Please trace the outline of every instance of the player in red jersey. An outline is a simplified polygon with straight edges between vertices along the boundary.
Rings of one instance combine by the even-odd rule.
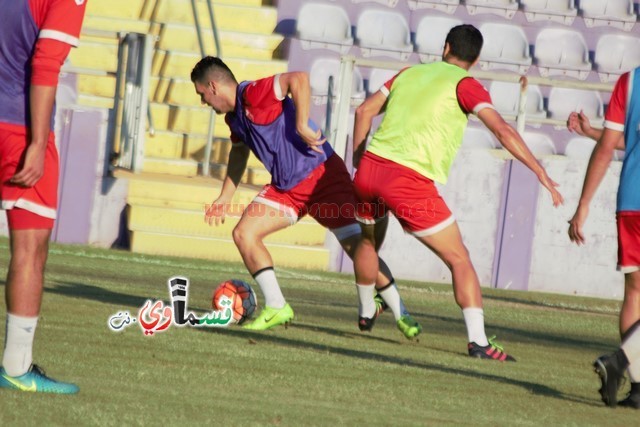
[[[612,354],[599,357],[593,364],[603,384],[600,390],[602,400],[610,407],[618,405],[640,409],[640,192],[637,187],[640,177],[640,134],[640,67],[626,73],[619,78],[613,91],[605,117],[604,130],[592,128],[588,119],[582,112],[570,114],[567,124],[569,130],[591,138],[597,141],[589,162],[579,203],[568,230],[570,239],[577,244],[585,244],[585,238],[582,229],[588,215],[590,203],[607,170],[615,149],[624,149],[626,153],[622,168],[617,198],[616,218],[618,237],[618,269],[624,273],[625,289],[619,320],[619,330],[622,341],[620,348]],[[624,400],[617,402],[618,387],[627,367],[632,389]]]
[[[503,361],[514,359],[486,336],[480,284],[454,217],[435,187],[434,181],[445,183],[452,163],[461,144],[469,113],[476,115],[512,155],[535,173],[541,183],[551,194],[554,205],[562,204],[562,197],[542,166],[537,161],[515,129],[508,125],[493,107],[489,94],[478,81],[468,75],[468,70],[477,62],[483,42],[481,33],[470,24],[453,27],[446,38],[443,61],[413,66],[404,70],[361,104],[356,111],[354,130],[354,166],[359,167],[354,182],[359,201],[357,215],[363,230],[363,238],[357,248],[354,261],[356,280],[359,291],[371,294],[374,275],[377,270],[377,252],[382,242],[376,229],[389,210],[397,217],[403,228],[442,259],[451,271],[455,301],[460,306],[467,328],[468,354],[473,357]],[[367,146],[366,141],[374,117],[383,112],[385,117]],[[364,317],[373,312],[373,307],[368,307]]]
[[[32,347],[42,299],[44,272],[48,251],[48,243],[56,216],[58,177],[58,155],[54,140],[53,127],[55,95],[60,69],[71,48],[77,45],[86,6],[85,0],[0,0],[0,140],[0,199],[8,219],[11,257],[6,286],[7,318],[5,344],[0,372],[0,387],[26,391],[68,394],[79,392],[75,384],[58,382],[46,376],[38,366],[32,364]]]

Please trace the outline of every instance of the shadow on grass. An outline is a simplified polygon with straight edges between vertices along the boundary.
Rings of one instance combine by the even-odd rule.
[[[117,292],[111,291],[103,287],[81,283],[63,283],[65,282],[46,286],[45,292],[75,298],[80,298],[122,306],[134,307],[138,308],[142,307],[148,298]]]
[[[278,336],[274,336],[267,332],[255,332],[243,330],[223,329],[212,329],[202,330],[206,333],[225,334],[239,338],[250,339],[256,342],[264,341],[281,346],[310,350],[353,358],[368,360],[424,370],[463,376],[471,380],[485,380],[520,387],[533,394],[589,406],[593,406],[594,401],[577,396],[570,395],[543,384],[509,378],[497,375],[459,368],[430,363],[416,361],[411,359],[395,357],[366,351],[350,349],[304,341]],[[478,361],[478,363],[496,363],[491,361]],[[296,329],[301,325],[296,324]]]

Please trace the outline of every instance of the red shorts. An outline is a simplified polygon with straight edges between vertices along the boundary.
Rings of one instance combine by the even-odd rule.
[[[624,273],[629,273],[640,270],[640,212],[634,211],[623,211],[617,213],[616,217],[618,236],[618,269]]]
[[[53,131],[50,134],[45,153],[44,173],[42,177],[33,187],[27,188],[11,184],[10,180],[22,164],[24,154],[29,141],[25,131],[9,129],[0,126],[0,197],[2,209],[7,210],[8,224],[10,229],[53,228],[53,221],[56,217],[59,164],[58,153],[55,144]]]
[[[361,222],[371,224],[385,217],[388,211],[392,212],[400,222],[404,229],[417,236],[426,236],[434,234],[452,224],[455,220],[451,212],[439,194],[433,181],[411,169],[368,152],[362,158],[354,181],[356,194],[358,198],[357,219]]]
[[[356,199],[350,175],[342,159],[334,153],[330,158],[310,172],[305,179],[289,190],[281,190],[271,185],[266,185],[253,201],[278,209],[288,217],[293,224],[307,213],[325,227],[331,230],[339,240],[360,233],[360,228],[355,218]]]

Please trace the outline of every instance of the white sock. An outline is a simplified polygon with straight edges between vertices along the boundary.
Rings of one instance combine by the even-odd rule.
[[[621,346],[621,348],[624,352],[629,362],[628,372],[630,377],[631,382],[640,382],[640,327],[636,327],[632,333],[626,337]]]
[[[378,294],[382,297],[386,304],[388,305],[392,312],[396,321],[397,321],[404,315],[408,313],[400,296],[397,288],[395,283],[391,282],[390,284],[381,290],[378,290]]]
[[[267,268],[259,271],[254,277],[254,278],[260,287],[264,297],[266,306],[276,309],[282,308],[287,304],[280,288],[273,268]]]
[[[375,314],[376,310],[375,302],[374,300],[375,284],[371,284],[367,285],[356,284],[357,291],[359,299],[359,316],[367,318],[373,318]]]
[[[36,326],[38,321],[38,317],[25,317],[14,315],[7,313],[6,324],[6,331],[5,344],[2,365],[7,375],[15,377],[20,376],[26,373],[32,364],[32,350]]]
[[[484,316],[482,308],[470,307],[462,310],[468,334],[468,342],[474,342],[480,346],[488,346],[488,341],[485,333],[484,324]]]

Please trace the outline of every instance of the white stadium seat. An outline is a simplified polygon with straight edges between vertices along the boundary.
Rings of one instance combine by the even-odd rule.
[[[601,81],[605,82],[617,80],[620,74],[631,70],[640,65],[640,38],[619,34],[604,34],[598,41],[595,51],[595,59],[594,57],[595,68],[600,77]]]
[[[369,93],[372,94],[376,92],[388,81],[394,76],[398,73],[398,70],[393,70],[375,68],[371,70],[368,83]]]
[[[637,17],[634,11],[634,4],[633,0],[580,0],[580,6],[586,27],[605,26],[609,26],[619,28],[629,32],[632,29],[636,22]]]
[[[298,14],[297,23],[297,34],[303,49],[313,49],[322,48],[336,51],[346,54],[353,44],[353,39],[351,35],[351,25],[349,19],[345,10],[336,5],[317,3],[307,3],[303,5]]]
[[[599,92],[595,91],[565,88],[552,87],[548,100],[548,105],[549,117],[553,119],[565,121],[570,113],[583,111],[594,126],[602,125],[604,117],[604,108],[602,99]]]
[[[411,10],[426,9],[432,9],[444,12],[450,14],[454,14],[458,6],[459,6],[460,0],[408,0],[408,5]]]
[[[376,3],[384,5],[388,7],[392,8],[396,6],[398,2],[398,0],[351,0],[352,3]]]
[[[596,143],[596,141],[590,138],[581,136],[576,136],[569,141],[565,148],[564,156],[576,159],[589,160]],[[613,161],[622,160],[624,157],[624,151],[618,150],[614,150]]]
[[[332,93],[335,98],[339,85],[340,60],[332,58],[318,58],[312,64],[309,71],[312,100],[315,105],[322,105],[327,103],[328,98],[329,76],[333,77]],[[351,104],[358,105],[364,100],[365,96],[363,78],[358,68],[354,68],[353,76]]]
[[[534,50],[534,54],[540,74],[544,77],[558,75],[562,75],[583,80],[587,78],[591,68],[591,64],[589,61],[589,51],[585,40],[579,31],[567,29],[548,28],[541,30],[537,37]]]
[[[406,20],[402,14],[395,12],[371,9],[366,9],[360,16],[357,23],[356,34],[361,51],[363,57],[375,56],[379,55],[386,56],[402,60],[407,60],[413,50],[413,46],[410,40],[410,30]]]
[[[503,115],[512,116],[516,116],[518,112],[520,96],[520,84],[507,82],[493,81],[490,86],[489,90],[493,104],[497,111]],[[547,113],[544,109],[544,99],[538,85],[527,85],[527,100],[525,108],[527,119],[534,118],[542,119],[546,117]]]
[[[467,127],[463,136],[463,141],[460,149],[470,150],[477,149],[491,149],[500,148],[499,144],[491,132],[485,129],[472,127]]]
[[[559,23],[570,26],[577,15],[577,9],[574,0],[520,0],[520,2],[523,7],[526,19],[530,22],[539,21],[550,21]]]
[[[480,65],[483,70],[502,69],[508,70],[522,74],[527,72],[532,62],[532,59],[529,52],[529,44],[525,34],[521,27],[515,25],[487,23],[482,25],[479,29],[483,36],[484,40],[483,46],[480,57]]]
[[[537,158],[556,154],[556,149],[554,144],[550,137],[546,134],[540,133],[527,132],[523,132],[522,137],[528,147]]]
[[[571,139],[565,148],[565,156],[572,158],[589,160],[596,143],[592,138],[578,136]]]
[[[455,18],[427,15],[420,20],[417,28],[415,38],[416,51],[418,52],[421,62],[426,63],[441,60],[446,37],[451,28],[464,23],[460,20]]]
[[[485,13],[489,13],[501,16],[508,19],[512,19],[519,6],[517,0],[466,0],[465,3],[469,14],[472,15]]]

